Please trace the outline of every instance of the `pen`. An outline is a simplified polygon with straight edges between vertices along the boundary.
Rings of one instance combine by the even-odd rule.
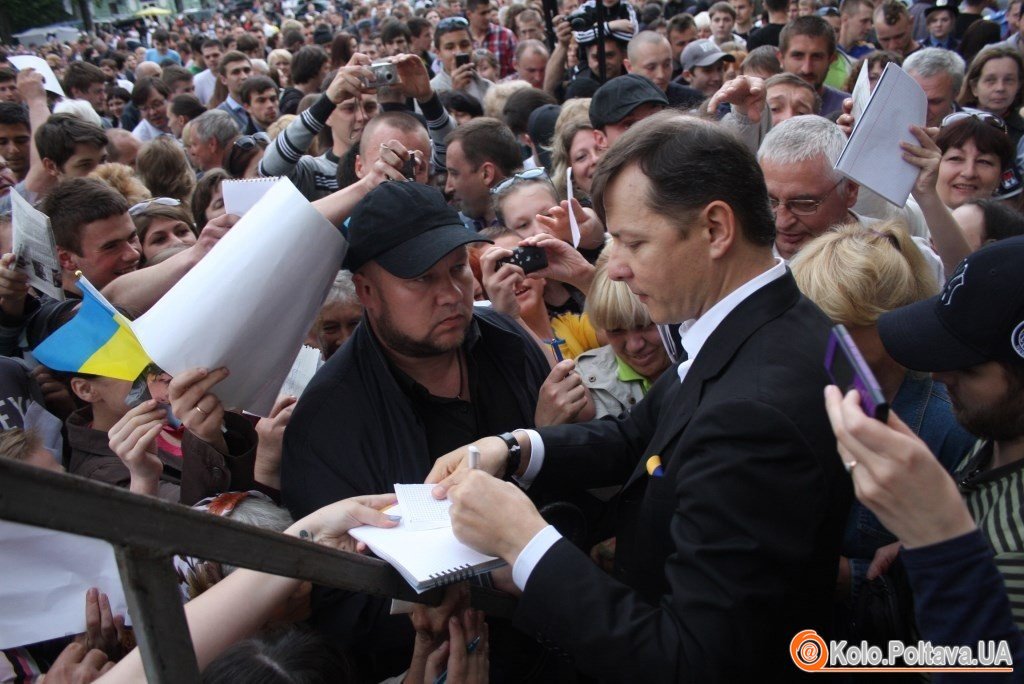
[[[480,636],[476,636],[466,647],[467,654],[472,654],[478,646],[480,641]],[[447,669],[434,680],[434,684],[445,684],[447,676]]]
[[[478,448],[474,446],[468,446],[468,469],[474,470],[479,468],[480,453]]]
[[[563,344],[565,344],[565,340],[556,337],[548,340],[545,340],[546,344],[550,345],[556,362],[561,362],[564,358],[559,347]]]

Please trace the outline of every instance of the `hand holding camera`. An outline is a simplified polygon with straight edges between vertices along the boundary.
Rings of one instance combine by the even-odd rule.
[[[371,60],[365,54],[355,53],[345,67],[340,68],[326,90],[327,97],[336,105],[348,99],[360,96],[364,89],[366,83],[374,80],[374,74],[370,68]]]

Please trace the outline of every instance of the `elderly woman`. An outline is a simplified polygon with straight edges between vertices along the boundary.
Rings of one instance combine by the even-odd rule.
[[[947,470],[952,470],[976,441],[957,424],[945,387],[926,374],[911,372],[896,363],[885,351],[877,331],[877,320],[883,313],[932,296],[939,290],[936,279],[902,225],[888,221],[865,228],[859,224],[840,226],[809,243],[790,263],[800,289],[836,323],[843,324],[849,331],[878,382],[889,405],[928,446]],[[894,555],[896,538],[862,504],[854,503],[841,548],[839,584],[852,606],[856,606],[864,582],[880,572],[868,573],[877,553]]]

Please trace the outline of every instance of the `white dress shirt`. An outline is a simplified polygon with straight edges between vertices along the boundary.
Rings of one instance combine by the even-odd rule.
[[[683,323],[680,328],[681,343],[687,354],[687,359],[679,364],[677,371],[681,383],[706,342],[721,323],[738,305],[758,290],[786,274],[787,264],[780,258],[776,257],[774,266],[737,288],[714,305],[698,319],[691,319]],[[561,537],[553,526],[549,525],[535,535],[518,556],[513,566],[513,581],[520,590],[524,590],[530,575],[543,556]],[[517,481],[523,488],[528,488],[538,475],[544,461],[544,446],[542,438],[536,430],[525,430],[531,442],[531,453],[527,469]]]

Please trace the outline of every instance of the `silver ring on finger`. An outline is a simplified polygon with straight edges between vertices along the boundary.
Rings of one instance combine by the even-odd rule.
[[[199,413],[205,417],[209,415],[199,407],[198,403],[194,408],[194,410],[199,412]]]

